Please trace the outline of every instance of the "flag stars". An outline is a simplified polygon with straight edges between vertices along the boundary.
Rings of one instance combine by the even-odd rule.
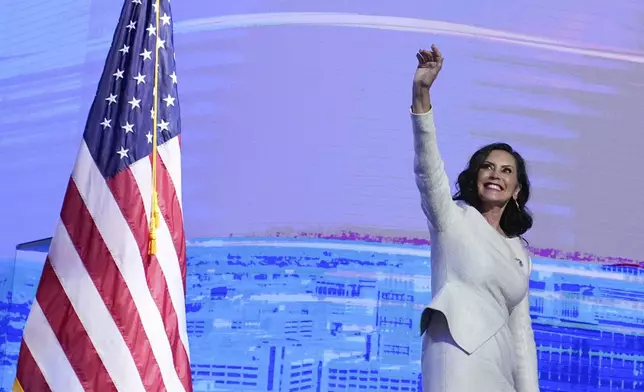
[[[100,125],[104,128],[102,129],[111,128],[111,119],[104,118],[103,122],[100,123]]]
[[[164,99],[162,100],[166,102],[166,107],[175,106],[175,102],[176,98],[172,97],[169,93],[166,98],[162,98]]]
[[[125,158],[129,156],[128,155],[129,149],[124,149],[122,146],[118,152],[117,150],[117,154],[119,154],[121,160]]]
[[[105,178],[111,178],[119,171],[144,158],[148,158],[155,146],[177,137],[181,130],[178,121],[180,102],[177,91],[178,73],[174,63],[174,48],[171,31],[175,21],[167,5],[156,0],[125,0],[125,6],[114,42],[109,54],[110,61],[105,66],[104,74],[99,83],[97,101],[92,110],[86,132],[86,142],[90,150],[106,156],[95,161]],[[152,14],[154,6],[156,13]]]
[[[165,14],[161,17],[160,18],[164,26],[165,25],[169,25],[170,23],[171,17],[164,13]]]
[[[149,27],[146,28],[147,31],[149,36],[157,35],[156,34],[156,30],[155,26],[151,23],[150,23]]]
[[[140,71],[138,74],[139,75],[132,77],[137,81],[137,85],[142,84],[140,83],[145,83],[145,79],[146,75],[141,75]]]
[[[126,121],[126,124],[122,126],[122,129],[124,129],[125,133],[132,133],[134,132],[133,127],[134,125]]]
[[[110,94],[110,96],[106,98],[106,101],[110,102],[107,104],[110,105],[117,102],[117,95],[113,94]]]
[[[162,130],[169,131],[169,122],[167,122],[164,120],[162,120],[161,123],[158,124],[159,129],[160,127],[159,131],[164,131]]]
[[[151,56],[152,52],[147,50],[148,49],[143,49],[145,50],[141,53],[140,54],[143,58],[144,61],[148,59],[149,59],[151,60]]]
[[[140,105],[141,99],[137,99],[136,97],[133,97],[132,100],[128,101],[128,103],[132,106],[131,109],[140,108]]]

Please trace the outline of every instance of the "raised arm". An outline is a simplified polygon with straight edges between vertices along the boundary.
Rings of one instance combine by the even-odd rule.
[[[517,392],[539,392],[538,375],[537,358],[536,347],[530,314],[529,296],[529,291],[522,302],[515,307],[510,315],[509,326],[513,336],[516,365],[514,377]],[[530,259],[529,264],[530,272],[532,269],[532,263]]]
[[[438,148],[430,96],[430,88],[439,73],[443,63],[443,58],[437,47],[432,45],[432,51],[422,50],[417,53],[418,67],[414,76],[411,111],[414,139],[414,149],[415,153],[414,168],[416,183],[421,195],[421,204],[424,212],[431,225],[437,230],[444,230],[456,215],[457,207],[452,199],[450,186]]]

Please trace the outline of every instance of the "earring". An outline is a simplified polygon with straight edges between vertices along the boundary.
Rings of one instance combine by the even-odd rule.
[[[520,207],[517,199],[514,199],[515,203],[516,206],[518,210],[522,210],[521,209]]]

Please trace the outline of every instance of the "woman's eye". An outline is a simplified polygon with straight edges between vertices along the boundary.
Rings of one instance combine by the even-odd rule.
[[[508,168],[504,168],[503,172],[509,174],[511,174],[512,173],[512,169]]]

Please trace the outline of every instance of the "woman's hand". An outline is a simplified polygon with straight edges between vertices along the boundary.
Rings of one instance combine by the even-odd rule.
[[[442,55],[438,48],[434,45],[431,46],[431,51],[421,49],[416,55],[418,62],[418,66],[414,78],[414,85],[423,88],[429,89],[435,80],[442,67],[443,61]]]
[[[442,55],[436,46],[432,44],[431,51],[421,49],[416,55],[418,62],[417,69],[413,81],[412,112],[418,114],[427,113],[431,108],[429,90],[436,78],[442,67],[443,61]]]

